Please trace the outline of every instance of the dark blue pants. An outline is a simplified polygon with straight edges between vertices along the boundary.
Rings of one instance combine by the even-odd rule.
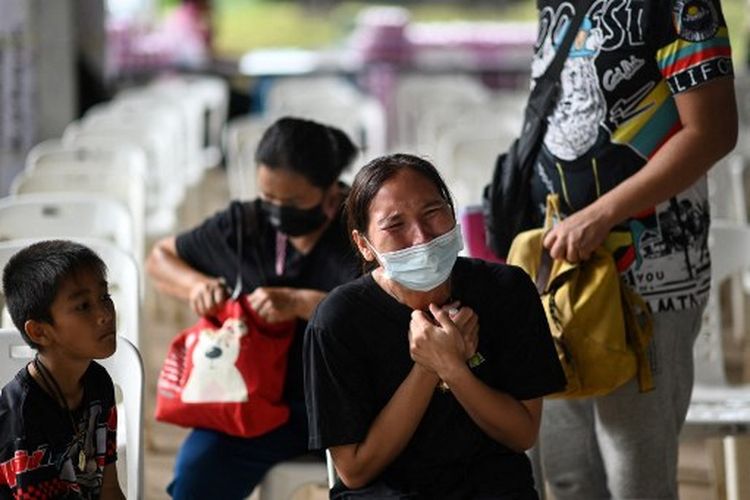
[[[179,500],[214,498],[224,500],[240,500],[249,496],[257,484],[261,482],[266,472],[275,464],[307,453],[307,423],[303,405],[294,405],[290,414],[290,420],[282,426],[264,435],[253,438],[239,438],[210,430],[196,429],[191,432],[183,444],[176,458],[174,479],[166,490],[172,497]]]

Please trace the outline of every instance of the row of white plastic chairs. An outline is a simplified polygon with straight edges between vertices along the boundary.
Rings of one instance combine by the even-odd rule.
[[[39,169],[64,181],[65,172],[50,174],[48,166],[58,171],[69,170],[79,176],[71,181],[75,184],[100,182],[87,178],[84,172],[98,171],[110,181],[102,184],[136,185],[143,184],[143,188],[135,187],[131,191],[143,190],[143,194],[120,193],[121,198],[130,206],[138,229],[142,228],[144,234],[157,235],[168,233],[175,228],[176,210],[184,195],[186,187],[199,182],[205,169],[218,164],[221,158],[221,135],[228,111],[228,89],[223,79],[211,77],[185,76],[157,80],[151,84],[122,91],[112,101],[95,106],[79,120],[67,126],[61,139],[43,143],[34,148],[27,157],[26,176],[37,176]],[[20,180],[20,189],[28,181]],[[130,181],[124,181],[123,176],[129,177]]]
[[[350,181],[360,166],[375,157],[388,152],[410,152],[432,159],[451,186],[458,206],[467,206],[479,200],[482,188],[490,178],[497,153],[507,148],[520,131],[523,110],[528,92],[512,90],[490,91],[475,78],[467,76],[402,75],[394,85],[393,102],[384,104],[355,87],[350,81],[335,77],[301,77],[281,79],[274,82],[266,96],[264,114],[231,120],[224,136],[230,191],[233,197],[248,199],[256,196],[253,153],[262,133],[274,119],[286,114],[309,118],[341,128],[362,148],[362,154],[355,162],[355,168],[344,175],[344,181]]]
[[[283,116],[292,116],[309,119],[339,128],[345,132],[360,149],[361,153],[354,165],[360,165],[369,160],[387,152],[387,127],[385,110],[377,99],[365,94],[348,81],[337,77],[296,77],[276,80],[265,98],[265,109],[263,113],[234,119],[228,123],[223,137],[230,194],[233,199],[251,199],[256,196],[254,152],[263,132],[277,119]],[[356,173],[352,170],[344,174],[344,180],[350,181]]]
[[[80,120],[69,125],[61,138],[39,144],[29,152],[24,170],[13,180],[10,196],[0,199],[0,265],[4,266],[13,254],[30,243],[43,239],[62,238],[80,241],[98,253],[107,265],[110,288],[118,313],[117,331],[120,337],[116,354],[103,362],[114,378],[121,417],[118,426],[119,477],[128,498],[143,498],[143,444],[142,432],[143,368],[138,349],[140,344],[143,265],[146,237],[174,230],[177,208],[187,186],[199,182],[205,169],[218,163],[221,157],[220,138],[226,118],[228,99],[226,84],[218,78],[190,76],[159,81],[123,92],[112,101],[93,108]],[[2,346],[0,376],[3,385],[31,356],[15,330],[2,330],[0,334]],[[7,310],[3,305],[2,327],[12,327]]]

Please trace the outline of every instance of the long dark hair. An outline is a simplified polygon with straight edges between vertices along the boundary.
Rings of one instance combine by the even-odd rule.
[[[271,169],[288,169],[305,177],[312,185],[324,189],[336,182],[343,171],[351,164],[358,152],[357,148],[345,133],[337,128],[328,126],[309,120],[291,117],[284,117],[278,120],[265,131],[256,149],[255,158],[256,164],[262,164]]]

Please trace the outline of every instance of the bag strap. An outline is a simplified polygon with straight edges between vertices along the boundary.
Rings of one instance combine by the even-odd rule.
[[[536,276],[535,283],[539,295],[542,295],[545,291],[550,277],[553,260],[549,252],[546,248],[542,247],[540,263]]]
[[[231,298],[236,300],[242,292],[243,286],[242,274],[243,254],[243,242],[246,236],[245,231],[248,230],[248,235],[251,241],[251,249],[258,265],[258,271],[263,285],[268,282],[258,248],[257,244],[257,233],[258,227],[255,203],[234,202],[231,206],[232,215],[235,223],[237,242],[237,276],[234,287],[231,294]]]
[[[571,47],[585,16],[594,0],[587,0],[582,2],[577,2],[579,5],[572,20],[569,22],[566,33],[553,59],[542,76],[538,78],[534,91],[543,83],[547,85],[556,83],[558,80]]]
[[[536,275],[535,284],[539,294],[542,295],[546,290],[549,282],[553,261],[548,249],[542,245],[540,263]],[[546,235],[561,218],[559,207],[559,195],[555,193],[551,193],[547,195],[546,203],[545,220],[542,239]]]
[[[585,0],[580,2],[574,16],[568,24],[566,33],[553,59],[543,74],[537,79],[536,83],[529,96],[527,103],[527,108],[539,105],[539,109],[535,109],[532,114],[526,113],[525,120],[531,119],[541,122],[550,114],[557,100],[557,89],[559,85],[559,78],[572,45],[585,16],[594,0]],[[528,138],[532,143],[536,143],[544,132],[544,127],[533,127],[528,123],[523,124],[523,133],[535,132],[537,136]]]

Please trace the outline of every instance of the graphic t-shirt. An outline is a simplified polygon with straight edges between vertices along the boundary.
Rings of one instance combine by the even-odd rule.
[[[560,194],[563,212],[571,213],[582,208],[639,170],[682,125],[673,96],[717,78],[731,76],[733,72],[728,35],[719,0],[595,0],[585,16],[562,71],[560,96],[553,112],[548,118],[548,128],[537,160],[532,182],[532,199],[543,213],[547,192]],[[710,281],[710,261],[707,245],[709,218],[706,181],[704,177],[682,193],[630,219],[612,233],[606,245],[614,252],[618,267],[626,282],[643,296],[655,312],[695,307],[706,299]],[[532,78],[538,78],[550,63],[580,2],[538,0],[539,32],[532,68]]]
[[[0,499],[99,499],[105,465],[116,462],[117,444],[116,439],[117,417],[112,380],[102,365],[92,362],[83,377],[84,395],[80,407],[72,413],[77,430],[74,434],[70,415],[48,393],[43,390],[24,367],[2,390],[0,397]],[[79,459],[83,456],[85,461],[82,468]],[[82,445],[84,454],[80,454]]]

